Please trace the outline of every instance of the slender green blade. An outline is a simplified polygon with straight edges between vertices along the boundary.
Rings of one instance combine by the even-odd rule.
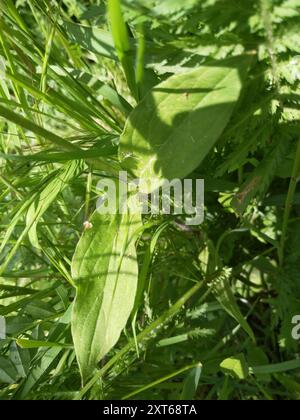
[[[68,150],[79,150],[76,146],[57,135],[39,126],[33,122],[10,110],[0,105],[0,116],[14,123],[19,126],[32,132],[39,136],[40,136],[63,149]]]

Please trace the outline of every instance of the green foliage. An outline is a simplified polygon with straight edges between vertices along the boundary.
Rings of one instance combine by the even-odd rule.
[[[240,355],[226,359],[222,362],[220,366],[223,371],[227,374],[231,375],[236,378],[240,380],[244,380],[248,377],[249,373],[249,369],[244,355],[240,353]]]
[[[299,399],[299,342],[292,337],[292,318],[300,313],[300,253],[298,241],[300,230],[299,188],[300,166],[300,0],[123,0],[100,0],[24,1],[0,0],[0,399],[153,399],[280,400]],[[98,197],[97,182],[104,177],[113,180],[123,169],[129,169],[131,176],[152,179],[160,186],[163,178],[205,178],[205,222],[199,226],[186,226],[185,215],[135,215],[130,213],[103,216],[95,210]]]
[[[127,322],[134,304],[137,286],[138,272],[135,244],[136,232],[141,227],[140,215],[131,215],[129,210],[123,215],[100,215],[97,211],[91,219],[92,228],[85,231],[75,251],[72,266],[72,275],[75,281],[77,294],[73,309],[72,330],[76,354],[83,380],[86,381],[92,373],[97,364],[108,352],[114,346]]]
[[[120,141],[120,157],[124,166],[133,172],[136,177],[152,183],[154,189],[161,185],[163,179],[173,179],[187,177],[199,165],[213,147],[229,120],[233,110],[238,100],[249,61],[249,57],[236,57],[233,59],[209,64],[196,70],[171,77],[166,81],[156,86],[140,103],[131,114],[126,125]],[[149,187],[147,192],[152,192]]]

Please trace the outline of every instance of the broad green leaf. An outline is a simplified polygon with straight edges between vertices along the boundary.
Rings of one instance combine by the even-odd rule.
[[[134,306],[138,277],[138,269],[135,246],[135,234],[141,225],[141,219],[139,215],[132,215],[128,212],[122,215],[101,215],[96,211],[91,219],[92,228],[85,231],[76,249],[72,264],[72,274],[77,287],[77,291],[72,320],[72,331],[76,353],[83,381],[84,383],[92,373],[97,364],[117,342]]]
[[[190,72],[173,76],[153,89],[140,103],[132,113],[127,121],[125,129],[121,137],[120,148],[120,159],[123,163],[124,167],[132,171],[135,176],[149,182],[152,180],[152,189],[161,186],[163,178],[170,180],[187,176],[199,165],[213,147],[228,123],[240,95],[244,79],[251,60],[249,56],[240,56],[228,60],[211,63]],[[149,183],[146,190],[150,190]]]
[[[231,274],[231,270],[227,269],[224,269],[224,275],[220,276],[213,286],[213,292],[216,297],[218,301],[227,313],[235,319],[249,336],[253,340],[251,341],[256,342],[254,334],[250,326],[247,321],[242,314],[237,304],[233,293],[228,280]]]
[[[249,374],[249,368],[244,355],[243,354],[239,354],[239,355],[225,359],[220,365],[221,368],[224,372],[225,373],[238,379],[243,380],[247,378]]]

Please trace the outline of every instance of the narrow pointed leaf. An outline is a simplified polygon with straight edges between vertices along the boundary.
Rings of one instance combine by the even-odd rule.
[[[75,145],[60,137],[52,132],[49,131],[18,114],[0,105],[0,116],[11,122],[15,123],[17,125],[34,133],[37,135],[42,137],[54,144],[65,150],[77,151],[79,149]]]
[[[39,194],[38,193],[33,202],[30,206],[27,212],[26,218],[26,222],[27,226],[30,226],[28,233],[29,238],[33,246],[40,248],[37,232],[37,225],[39,220],[49,207],[55,200],[58,195],[67,187],[72,179],[79,173],[80,167],[80,163],[77,161],[70,161],[58,174],[58,176],[51,180]]]
[[[216,297],[218,301],[227,313],[235,319],[252,340],[254,342],[256,341],[255,336],[252,329],[242,314],[237,303],[234,295],[230,286],[228,279],[231,274],[231,270],[224,269],[224,275],[220,277],[214,285],[213,292]]]
[[[198,366],[194,367],[188,374],[184,381],[183,385],[183,389],[180,398],[180,400],[193,400],[195,397],[201,376],[202,372],[202,366],[199,362]]]

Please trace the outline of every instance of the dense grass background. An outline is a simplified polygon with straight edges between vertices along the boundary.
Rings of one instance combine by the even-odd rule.
[[[18,0],[0,0],[0,43],[0,315],[5,319],[7,337],[0,341],[0,399],[194,399],[298,399],[300,395],[299,341],[292,338],[292,318],[300,313],[300,192],[297,184],[300,174],[300,69],[299,0],[159,0],[123,0],[122,10],[126,27],[112,9],[108,18],[106,2],[101,0]],[[99,364],[99,369],[83,389],[73,346],[70,324],[75,291],[70,266],[76,245],[94,209],[97,198],[96,185],[100,176],[112,176],[119,170],[118,149],[119,139],[129,114],[152,88],[173,75],[192,70],[212,60],[220,60],[245,53],[254,57],[241,96],[229,123],[215,147],[191,176],[206,179],[205,224],[187,229],[181,217],[159,216],[144,218],[145,228],[137,243],[140,270],[139,291],[140,300],[117,344]]]

